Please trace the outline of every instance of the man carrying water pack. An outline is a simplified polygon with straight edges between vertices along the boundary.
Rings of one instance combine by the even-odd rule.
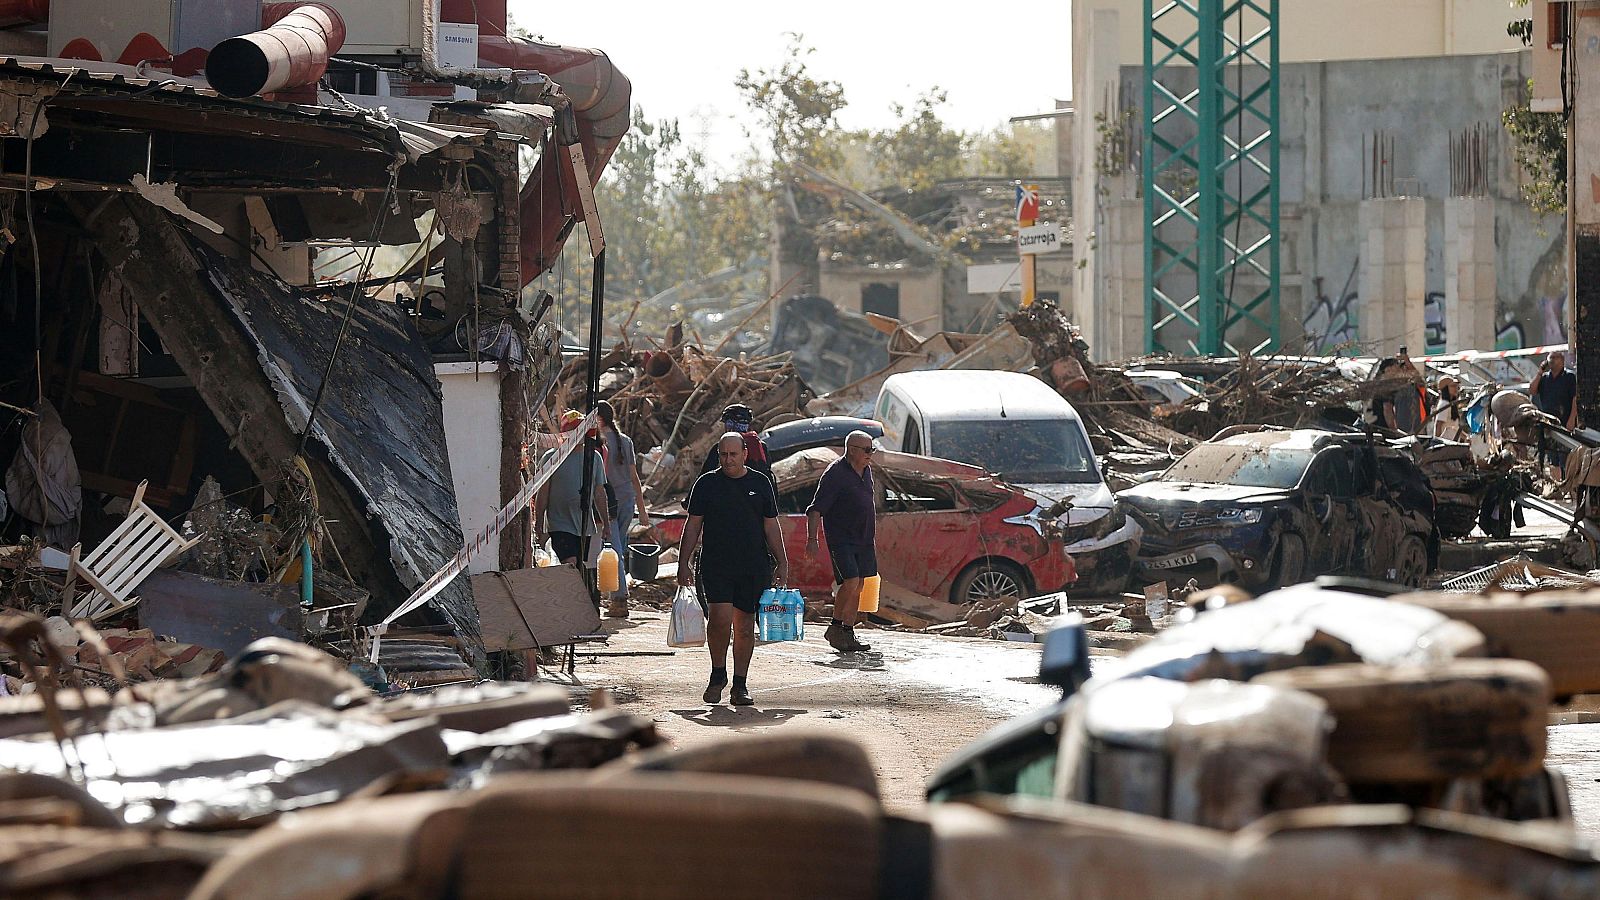
[[[708,705],[720,702],[722,690],[727,685],[726,658],[731,635],[734,652],[734,675],[729,699],[733,705],[750,705],[754,702],[745,683],[755,644],[755,618],[759,599],[767,587],[788,582],[788,563],[777,518],[777,504],[771,480],[746,466],[747,451],[742,434],[729,431],[717,443],[720,468],[701,476],[692,488],[688,504],[688,517],[680,544],[678,584],[687,587],[696,583],[690,562],[703,534],[704,546],[699,565],[704,600],[708,608],[707,643],[713,668],[703,698]]]

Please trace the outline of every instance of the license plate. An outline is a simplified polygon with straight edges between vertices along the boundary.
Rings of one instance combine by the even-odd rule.
[[[1192,565],[1198,561],[1198,556],[1194,554],[1185,554],[1179,556],[1153,561],[1146,564],[1147,568],[1154,569],[1168,569]]]

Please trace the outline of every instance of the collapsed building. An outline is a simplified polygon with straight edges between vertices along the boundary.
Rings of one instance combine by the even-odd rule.
[[[505,3],[366,0],[311,4],[177,0],[169,18],[142,16],[143,4],[0,3],[0,191],[0,401],[14,421],[0,435],[0,460],[10,462],[8,544],[27,534],[84,555],[117,532],[119,515],[144,505],[172,524],[242,507],[251,526],[274,525],[230,574],[236,580],[290,581],[302,567],[367,594],[364,619],[381,619],[438,570],[521,486],[532,417],[559,366],[559,339],[545,299],[526,289],[585,217],[592,248],[604,246],[590,190],[628,126],[629,84],[602,53],[505,37]],[[477,613],[464,580],[454,581],[414,621],[455,633],[468,660],[481,651]],[[525,515],[498,533],[482,564],[512,570],[529,564]],[[198,541],[225,539],[216,527]]]

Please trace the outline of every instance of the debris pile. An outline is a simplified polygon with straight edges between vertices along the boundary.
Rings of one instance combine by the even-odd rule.
[[[1164,469],[1171,461],[1197,443],[1197,435],[1183,433],[1155,419],[1152,410],[1154,405],[1122,370],[1096,364],[1088,357],[1088,345],[1056,305],[1040,301],[1007,317],[1012,328],[1027,340],[1038,375],[1071,402],[1083,418],[1097,454],[1104,456],[1112,489],[1130,486],[1141,476]]]
[[[299,643],[270,638],[254,642],[230,661],[166,658],[159,671],[192,676],[138,684],[135,667],[166,652],[149,633],[87,633],[84,647],[96,647],[110,667],[110,683],[89,685],[80,676],[86,654],[80,647],[75,664],[51,625],[36,617],[8,613],[0,618],[0,640],[8,663],[37,671],[36,691],[0,700],[0,746],[10,770],[71,792],[73,783],[87,789],[82,818],[145,830],[255,828],[288,811],[335,803],[359,794],[474,787],[491,774],[559,768],[588,768],[659,741],[651,719],[604,708],[574,717],[564,687],[494,681],[387,697],[377,693],[338,659]]]
[[[814,395],[785,353],[756,358],[716,356],[717,348],[707,349],[684,340],[681,326],[674,326],[664,344],[655,349],[635,351],[629,343],[619,343],[602,357],[599,398],[608,400],[616,410],[618,428],[631,437],[645,461],[641,469],[649,499],[660,503],[682,494],[690,487],[711,447],[723,431],[719,417],[727,405],[741,403],[751,408],[757,426],[763,428],[804,417],[803,407]],[[583,404],[588,361],[578,357],[565,366],[551,395],[554,410]]]

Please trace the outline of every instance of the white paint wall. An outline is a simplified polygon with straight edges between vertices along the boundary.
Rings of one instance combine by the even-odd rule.
[[[463,534],[468,541],[492,521],[500,505],[500,462],[501,440],[499,388],[501,378],[494,362],[463,363],[435,363],[435,371],[441,385],[447,446]],[[468,564],[467,574],[498,570],[499,544],[498,536]]]

